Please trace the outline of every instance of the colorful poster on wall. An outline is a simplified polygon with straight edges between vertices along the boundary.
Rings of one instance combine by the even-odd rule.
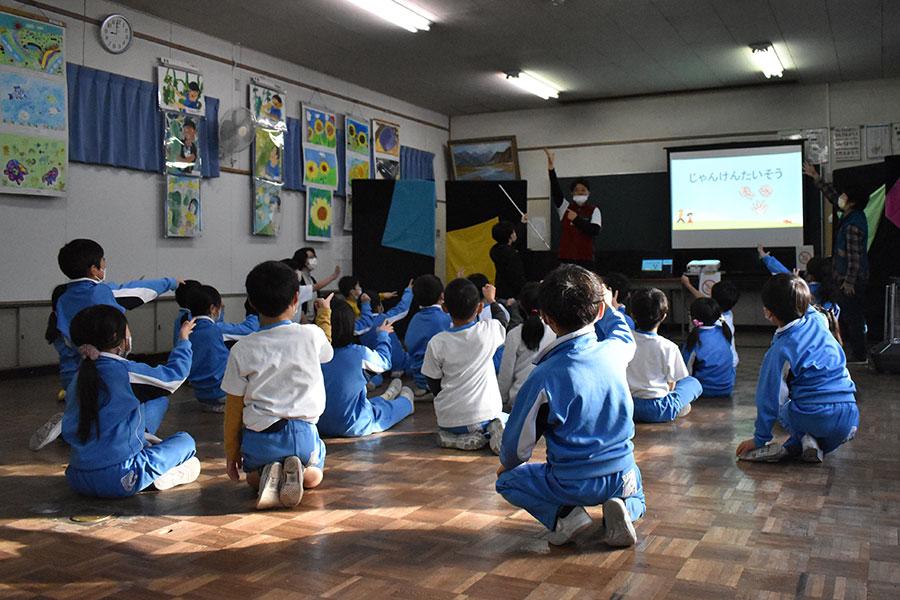
[[[284,141],[284,132],[263,128],[256,128],[256,134],[254,146],[254,169],[253,176],[275,182],[283,182],[283,167],[282,160]]]
[[[333,215],[332,206],[332,191],[315,187],[307,187],[306,195],[307,199],[307,223],[305,237],[306,241],[326,241],[332,238],[332,219]]]
[[[200,235],[202,223],[201,216],[200,193],[200,179],[195,177],[188,177],[173,175],[167,175],[165,210],[165,237],[195,237]]]
[[[306,134],[304,140],[304,145],[313,145],[330,149],[335,149],[337,144],[336,133],[336,115],[326,111],[309,107],[304,105],[303,107],[305,128]]]
[[[336,189],[338,184],[338,172],[336,154],[325,150],[303,147],[304,174],[304,185],[312,185],[326,187],[332,190]]]
[[[58,78],[47,79],[20,72],[5,71],[0,71],[0,117],[4,124],[47,130],[66,131],[66,92],[65,83]]]
[[[861,142],[860,130],[859,126],[851,126],[847,127],[835,127],[832,132],[834,155],[835,161],[856,161],[861,160]]]
[[[254,178],[254,193],[252,234],[263,236],[277,236],[280,229],[281,219],[281,209],[282,185]]]
[[[345,120],[347,151],[368,157],[370,154],[370,129],[368,123],[348,116]]]
[[[165,111],[176,111],[201,116],[205,115],[205,98],[203,94],[203,79],[201,74],[169,66],[158,66],[158,100],[160,108]]]
[[[352,192],[352,179],[368,179],[371,175],[370,144],[370,128],[367,122],[347,116],[345,120],[345,136],[346,150],[345,154],[346,194],[349,198]]]
[[[287,129],[285,112],[286,94],[282,91],[253,82],[250,86],[250,108],[255,122],[258,126],[283,131]]]
[[[201,160],[198,142],[202,120],[198,118],[179,113],[165,112],[164,117],[165,122],[164,143],[166,162],[166,170],[167,174],[201,177]]]
[[[65,190],[67,163],[66,144],[64,140],[3,133],[0,137],[0,162],[3,166],[3,175],[2,182],[4,191],[12,191],[29,194],[58,194]]]
[[[372,119],[371,131],[375,162],[375,179],[400,179],[399,161],[400,149],[400,125],[377,119]]]
[[[352,180],[357,179],[370,179],[371,168],[369,158],[363,158],[347,153],[347,190],[348,196],[351,192],[352,184]]]
[[[64,26],[50,23],[34,15],[32,19],[24,13],[14,12],[0,12],[0,63],[11,66],[65,78]]]

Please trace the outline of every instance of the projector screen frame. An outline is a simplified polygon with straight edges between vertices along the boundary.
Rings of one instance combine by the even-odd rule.
[[[683,247],[675,248],[675,239],[672,222],[673,217],[672,176],[672,154],[682,152],[700,152],[726,150],[735,150],[761,148],[799,147],[801,162],[800,170],[805,154],[805,139],[794,139],[790,140],[762,140],[742,142],[728,142],[687,146],[678,146],[666,147],[666,165],[668,200],[668,214],[670,215],[669,240],[670,247],[675,251],[714,250],[728,248],[736,248],[736,246],[719,246],[713,245],[702,247]],[[806,244],[818,242],[818,236],[812,235],[807,230],[809,225],[807,203],[810,199],[806,191],[807,185],[806,178],[801,176],[801,209],[803,217],[802,234],[802,243]],[[758,241],[765,245],[780,246],[771,236],[760,235]],[[728,230],[720,229],[710,229],[710,234],[719,237],[726,236]],[[736,229],[735,233],[740,232],[745,235],[746,229]],[[821,214],[820,206],[817,214]],[[817,223],[818,229],[822,227]]]

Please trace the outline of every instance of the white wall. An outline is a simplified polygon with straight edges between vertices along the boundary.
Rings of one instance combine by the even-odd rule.
[[[66,241],[80,236],[96,239],[104,246],[112,280],[122,281],[143,275],[148,278],[166,276],[201,279],[225,293],[242,293],[245,274],[261,260],[284,258],[306,243],[303,238],[304,195],[295,191],[284,193],[282,230],[277,239],[251,236],[251,205],[250,176],[224,173],[220,178],[201,181],[203,236],[195,239],[163,239],[164,175],[70,162],[66,198],[46,198],[0,194],[0,255],[0,302],[47,300],[53,287],[64,280],[56,264],[57,251]],[[446,172],[444,147],[448,138],[446,116],[311,70],[234,45],[112,3],[96,0],[50,0],[51,5],[98,20],[115,11],[128,16],[137,32],[193,48],[318,87],[440,126],[434,127],[279,81],[288,93],[287,116],[300,118],[300,101],[342,113],[367,118],[378,117],[401,124],[401,144],[434,152],[438,199],[443,199]],[[47,11],[47,16],[67,22],[66,53],[69,62],[153,82],[158,58],[162,56],[193,63],[203,72],[206,94],[220,99],[219,116],[234,105],[247,106],[247,87],[254,73],[137,38],[125,54],[116,56],[104,51],[97,40],[98,26]],[[320,264],[316,274],[328,275],[337,263],[349,274],[351,266],[351,237],[342,232],[344,200],[336,199],[334,215],[337,237],[330,242],[308,244],[317,248]],[[226,157],[220,166],[250,169],[249,151],[242,152],[232,161]],[[11,5],[36,14],[35,8],[14,1]]]
[[[549,218],[549,186],[544,155],[540,148],[545,146],[589,144],[585,146],[554,149],[557,171],[562,176],[618,174],[663,171],[667,168],[665,147],[732,141],[777,139],[773,132],[795,129],[881,124],[900,121],[900,78],[849,83],[812,85],[784,84],[734,90],[689,93],[561,106],[549,103],[546,109],[451,117],[451,139],[516,135],[522,178],[528,180],[529,211],[534,216]],[[827,165],[830,170],[879,161],[841,162]],[[541,250],[540,242],[531,234],[528,246]],[[735,134],[723,138],[720,134]]]

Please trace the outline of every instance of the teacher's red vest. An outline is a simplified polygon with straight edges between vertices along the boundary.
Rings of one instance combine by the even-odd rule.
[[[563,212],[561,224],[562,228],[559,250],[559,258],[567,260],[593,261],[593,237],[577,229]],[[596,207],[588,202],[580,206],[573,202],[569,202],[567,208],[577,213],[578,217],[584,217],[590,220]]]

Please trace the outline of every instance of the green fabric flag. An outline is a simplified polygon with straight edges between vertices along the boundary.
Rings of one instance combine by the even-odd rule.
[[[864,211],[867,219],[868,227],[867,251],[871,246],[877,231],[878,226],[884,213],[886,194],[886,186],[884,184],[870,195],[869,201]]]

